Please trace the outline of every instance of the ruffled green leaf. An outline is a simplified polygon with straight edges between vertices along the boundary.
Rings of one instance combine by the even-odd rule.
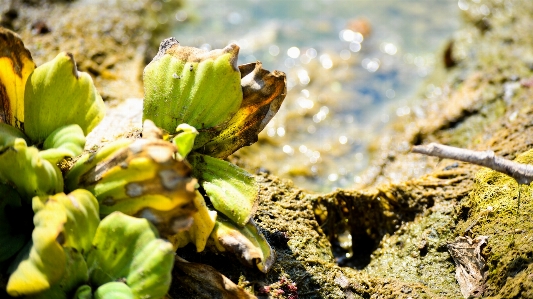
[[[187,124],[181,124],[176,128],[177,136],[173,137],[172,141],[176,146],[181,159],[185,159],[192,149],[194,145],[195,139],[199,132],[193,127]]]
[[[134,257],[145,245],[158,237],[158,233],[156,229],[150,225],[146,219],[140,219],[125,215],[119,212],[114,212],[102,220],[93,240],[94,249],[89,252],[87,259],[91,281],[93,285],[102,285],[108,282],[127,277]]]
[[[67,221],[64,226],[64,239],[63,246],[75,249],[83,255],[87,254],[92,245],[92,241],[100,222],[98,202],[94,196],[89,191],[82,189],[78,189],[66,195],[63,193],[57,194],[49,198],[48,201],[55,200],[64,206],[67,214]]]
[[[174,258],[174,252],[171,244],[158,238],[158,232],[147,220],[132,217],[116,212],[104,218],[97,230],[93,243],[93,247],[88,256],[87,261],[89,268],[90,282],[94,285],[99,285],[125,278],[126,283],[131,289],[135,298],[162,298],[170,286],[170,276]]]
[[[79,287],[78,288],[73,297],[75,299],[93,299],[91,286],[87,285],[83,285]]]
[[[158,54],[154,58],[145,68],[143,75],[145,94],[143,113],[143,119],[150,119],[158,126],[169,132],[173,132],[179,124],[186,123],[198,129],[210,128],[221,124],[228,120],[240,107],[242,100],[242,92],[240,82],[240,72],[236,65],[239,47],[235,45],[230,45],[222,49],[207,51],[195,48],[180,46],[176,39],[170,37],[161,43]]]
[[[55,289],[58,289],[64,293],[69,294],[75,290],[79,286],[88,281],[88,270],[86,262],[83,256],[82,252],[78,251],[73,248],[67,247],[69,248],[64,248],[67,260],[66,271],[63,276],[60,282],[52,287]],[[47,298],[43,296],[43,299]],[[56,297],[52,297],[55,298],[60,298]]]
[[[129,287],[125,284],[121,282],[109,282],[97,288],[97,289],[93,296],[91,287],[88,285],[84,285],[78,288],[73,298],[76,299],[131,299],[135,298],[133,293]]]
[[[259,188],[255,178],[244,170],[228,162],[205,155],[195,154],[189,155],[189,160],[193,166],[193,175],[198,178],[201,185],[205,190],[216,210],[224,214],[238,225],[243,226],[249,221],[257,209]]]
[[[130,270],[126,278],[126,282],[131,288],[136,298],[163,298],[168,291],[171,283],[172,278],[171,274],[174,262],[175,251],[170,243],[162,239],[155,239],[146,244],[146,246],[136,253],[132,261]]]
[[[76,124],[72,124],[57,129],[48,136],[44,142],[43,149],[40,153],[41,157],[49,161],[54,164],[56,164],[66,157],[72,158],[81,154],[84,148],[86,139],[83,131],[80,126]]]
[[[0,184],[0,245],[0,263],[14,256],[24,245],[28,241],[31,230],[26,236],[25,229],[19,229],[23,226],[24,217],[20,217],[22,208],[21,199],[19,195],[11,186]]]
[[[24,46],[23,42],[17,34],[5,28],[0,27],[0,108],[0,123],[6,123],[20,129],[24,128],[24,98],[25,86],[28,76],[32,73],[35,68],[35,64],[32,59],[31,54]]]
[[[13,296],[28,295],[34,295],[44,292],[55,298],[64,292],[72,290],[80,283],[87,280],[87,268],[83,256],[92,246],[92,240],[99,222],[97,201],[92,194],[85,190],[77,190],[67,195],[62,193],[46,197],[34,197],[32,202],[35,213],[34,220],[35,228],[32,235],[32,246],[28,256],[21,260],[10,277],[7,288],[8,293]]]
[[[142,298],[146,297],[135,297],[132,291],[129,286],[121,282],[109,282],[99,287],[96,291],[94,295],[94,299],[125,299]],[[145,298],[150,298],[149,296]]]
[[[69,294],[75,290],[81,285],[87,282],[88,276],[87,265],[81,253],[72,248],[63,248],[66,256],[66,261],[65,272],[59,282],[52,285],[50,289],[44,291],[32,296],[28,296],[27,298],[36,299],[48,299],[52,298],[57,299],[69,299]],[[85,297],[89,299],[93,297]]]
[[[10,276],[7,286],[8,295],[15,296],[30,295],[42,292],[50,288],[53,284],[58,282],[65,272],[66,262],[66,256],[60,243],[63,238],[63,228],[67,220],[65,209],[61,204],[55,201],[51,201],[43,208],[35,214],[34,219],[35,228],[32,234],[32,246],[28,256],[18,264],[15,271]],[[35,200],[40,200],[36,196]]]
[[[38,149],[34,147],[28,147],[25,140],[20,137],[14,140],[12,145],[4,148],[0,155],[0,182],[15,186],[17,191],[25,201],[29,202],[33,196],[37,196],[53,194],[63,191],[63,177],[58,167],[46,160],[40,157]]]
[[[211,239],[214,241],[214,245],[216,249],[222,252],[228,251],[234,253],[241,262],[250,266],[256,266],[262,272],[267,273],[272,266],[275,260],[275,253],[264,237],[258,230],[254,222],[250,220],[244,227],[238,227],[229,221],[219,218],[211,235]]]
[[[93,84],[91,77],[86,73],[78,72],[73,58],[71,54],[63,52],[58,55],[52,60],[36,68],[27,80],[24,97],[25,132],[33,142],[40,144],[55,130],[66,125],[77,124],[81,127],[85,136],[101,121],[104,116],[105,106],[102,99]]]

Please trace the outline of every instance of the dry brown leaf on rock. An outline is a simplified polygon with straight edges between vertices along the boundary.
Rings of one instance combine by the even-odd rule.
[[[226,299],[256,299],[257,297],[250,294],[240,287],[235,284],[229,279],[217,271],[213,267],[203,264],[189,262],[177,256],[176,257],[175,262],[174,279],[192,289],[197,294],[198,298],[204,298],[209,299],[213,298]]]
[[[465,298],[479,297],[483,296],[485,278],[486,274],[485,267],[485,260],[481,255],[481,247],[487,244],[488,236],[479,236],[474,239],[467,237],[457,237],[455,241],[447,244],[448,250],[456,265],[456,278],[459,284],[462,293]]]

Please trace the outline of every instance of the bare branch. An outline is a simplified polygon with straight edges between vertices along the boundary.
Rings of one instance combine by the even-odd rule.
[[[453,159],[486,167],[510,176],[516,180],[520,184],[530,184],[533,180],[533,165],[527,164],[523,164],[505,159],[495,155],[493,151],[476,151],[458,148],[435,143],[429,143],[431,144],[415,146],[412,148],[412,152],[417,153],[444,158]]]

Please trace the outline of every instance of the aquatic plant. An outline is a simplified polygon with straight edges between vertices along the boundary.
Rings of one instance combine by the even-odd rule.
[[[116,141],[84,155],[85,137],[103,118],[104,105],[89,75],[77,71],[72,55],[62,52],[55,59],[36,68],[30,54],[16,34],[0,27],[0,71],[0,98],[3,109],[0,113],[0,206],[0,241],[4,244],[0,250],[0,270],[9,276],[7,291],[11,296],[29,295],[38,298],[67,298],[68,293],[77,298],[102,298],[116,294],[128,298],[148,297],[162,298],[168,290],[175,250],[192,242],[200,252],[207,247],[217,251],[234,253],[245,264],[266,272],[272,267],[275,254],[252,220],[258,203],[258,185],[253,176],[224,159],[241,147],[255,142],[258,134],[276,113],[286,94],[284,73],[264,71],[259,62],[236,67],[238,48],[235,44],[212,52],[181,46],[172,38],[163,41],[157,55],[144,71],[145,91],[142,138]],[[179,262],[192,273],[205,267]],[[159,239],[160,235],[171,242]]]
[[[102,212],[94,195],[87,190],[77,189],[67,195],[63,193],[64,185],[63,174],[58,165],[64,164],[66,158],[73,158],[81,154],[85,145],[85,137],[103,117],[104,105],[88,74],[78,72],[72,56],[67,53],[60,53],[55,59],[36,68],[29,53],[17,35],[0,27],[0,101],[2,105],[0,131],[0,266],[2,276],[8,275],[6,290],[10,296],[31,296],[35,298],[67,298],[68,294],[76,292],[76,298],[91,298],[94,287],[94,297],[105,297],[118,290],[130,294],[129,298],[150,296],[162,299],[170,285],[170,273],[174,259],[174,251],[171,244],[158,238],[159,232],[145,219],[139,219],[116,212],[100,222]],[[119,287],[116,280],[125,280]]]
[[[274,260],[274,253],[251,219],[257,207],[258,186],[254,178],[244,170],[224,160],[228,156],[240,148],[257,141],[257,135],[277,112],[286,94],[285,74],[278,71],[270,72],[263,69],[260,62],[237,66],[239,46],[233,44],[221,49],[209,51],[181,46],[174,37],[163,41],[156,56],[145,68],[143,76],[145,92],[143,118],[152,120],[156,125],[171,134],[169,138],[180,148],[186,140],[187,144],[181,154],[192,166],[193,175],[199,181],[203,194],[197,196],[198,213],[191,229],[169,238],[178,248],[190,242],[195,243],[197,250],[202,251],[207,242],[206,238],[209,231],[212,247],[220,251],[233,251],[247,264],[256,265],[262,271],[268,271]],[[210,203],[215,210],[208,209],[206,201]]]
[[[1,54],[0,61],[0,99],[2,110],[0,114],[0,152],[0,183],[3,193],[2,204],[4,217],[0,220],[4,229],[0,233],[0,239],[11,246],[2,246],[0,262],[4,263],[20,250],[28,238],[24,235],[31,231],[31,225],[21,225],[24,229],[19,229],[15,223],[26,221],[31,222],[32,197],[52,195],[63,191],[63,177],[57,163],[65,157],[75,157],[81,153],[85,144],[85,134],[91,131],[104,116],[104,104],[93,85],[90,75],[77,72],[75,63],[72,57],[66,53],[60,53],[55,59],[36,68],[29,52],[18,37],[10,31],[0,27]],[[6,241],[16,232],[18,242],[13,243]],[[28,218],[17,219],[17,214]],[[81,110],[72,109],[73,105]]]

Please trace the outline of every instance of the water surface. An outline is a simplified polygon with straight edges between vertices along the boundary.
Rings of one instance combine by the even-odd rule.
[[[459,24],[458,2],[450,0],[361,0],[354,1],[320,0],[313,1],[285,0],[261,1],[257,0],[197,0],[188,2],[186,7],[175,14],[173,35],[184,45],[210,49],[223,47],[232,42],[241,46],[239,64],[261,60],[265,69],[277,69],[287,73],[288,94],[278,114],[261,134],[259,143],[237,152],[240,161],[251,171],[268,171],[279,176],[292,179],[300,188],[323,192],[338,188],[350,188],[362,179],[358,176],[369,164],[369,144],[379,136],[379,130],[393,119],[413,113],[408,104],[436,63],[442,63],[435,55]]]

